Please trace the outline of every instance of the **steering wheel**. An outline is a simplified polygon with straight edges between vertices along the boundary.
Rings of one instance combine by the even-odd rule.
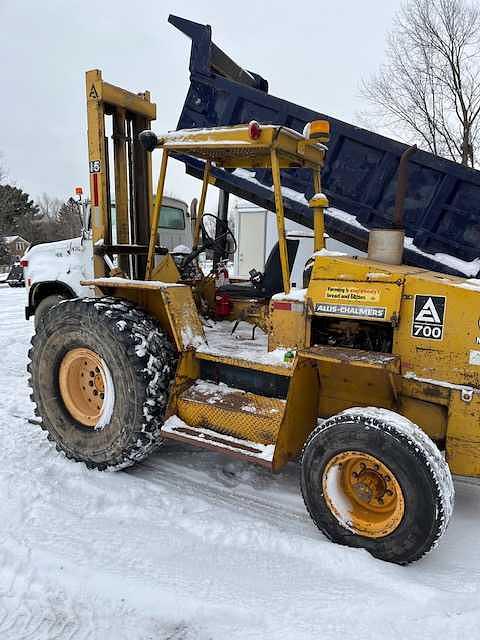
[[[237,248],[237,243],[235,238],[227,223],[216,215],[206,213],[203,215],[201,223],[202,248],[207,249],[222,251],[225,249],[227,237],[233,241],[233,249],[227,253],[232,254],[236,252]],[[218,228],[219,233],[217,237],[212,237],[206,228],[205,222],[206,217],[215,220],[215,234]]]

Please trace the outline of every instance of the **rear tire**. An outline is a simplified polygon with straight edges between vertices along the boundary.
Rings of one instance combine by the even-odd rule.
[[[33,338],[28,369],[31,375],[32,399],[36,405],[36,413],[41,419],[41,427],[67,457],[96,469],[122,468],[144,459],[161,443],[160,431],[176,366],[176,354],[168,339],[154,319],[128,301],[114,298],[83,299],[71,299],[51,309],[45,316]],[[97,390],[96,399],[101,395],[100,412],[92,409],[88,415],[89,403],[96,398],[86,393]],[[91,365],[90,379],[88,369],[79,369],[79,365]]]
[[[449,468],[437,447],[424,432],[406,418],[387,410],[371,408],[354,408],[333,417],[320,424],[307,440],[302,457],[301,486],[306,507],[318,528],[333,542],[354,547],[364,548],[377,558],[404,565],[417,560],[436,546],[446,529],[453,508],[454,490]]]

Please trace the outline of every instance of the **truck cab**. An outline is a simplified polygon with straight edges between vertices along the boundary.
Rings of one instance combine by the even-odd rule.
[[[43,315],[53,306],[64,300],[78,297],[95,296],[94,287],[82,286],[80,281],[91,279],[94,275],[93,258],[94,254],[88,207],[86,207],[84,218],[85,229],[80,237],[53,242],[38,244],[31,247],[20,262],[23,267],[27,297],[25,312],[27,320],[34,315],[36,327]],[[177,247],[192,249],[192,235],[189,210],[186,202],[175,198],[163,197],[158,235],[162,245],[172,252]],[[112,235],[115,236],[116,226],[115,205],[111,205]]]

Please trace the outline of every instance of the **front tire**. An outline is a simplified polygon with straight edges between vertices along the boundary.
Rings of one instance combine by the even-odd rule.
[[[42,420],[41,426],[68,458],[84,463],[90,468],[104,469],[126,467],[147,457],[161,442],[160,431],[169,396],[169,390],[176,366],[176,354],[169,341],[155,320],[126,300],[111,298],[69,300],[52,308],[45,316],[33,338],[28,369],[31,375],[32,399],[36,405],[36,413]]]
[[[391,411],[373,408],[354,408],[324,421],[311,435],[303,450],[301,480],[302,492],[307,509],[318,528],[332,541],[345,545],[364,548],[377,558],[400,564],[407,564],[418,559],[435,547],[446,530],[453,507],[454,495],[453,483],[448,466],[437,447],[424,432],[407,419]]]
[[[36,307],[34,317],[34,323],[35,329],[37,332],[43,319],[50,309],[57,305],[66,299],[65,297],[59,294],[53,294],[44,298],[40,301]]]

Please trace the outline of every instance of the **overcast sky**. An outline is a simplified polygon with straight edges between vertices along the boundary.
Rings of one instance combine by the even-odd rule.
[[[88,186],[84,73],[89,68],[101,68],[105,80],[136,92],[148,89],[157,105],[157,121],[152,128],[160,132],[175,128],[189,85],[188,64],[191,41],[166,21],[170,12],[212,26],[214,41],[242,66],[257,72],[268,80],[271,93],[347,121],[353,121],[363,106],[359,91],[360,80],[376,70],[383,59],[386,34],[401,0],[292,0],[227,2],[223,0],[165,0],[128,2],[124,0],[73,1],[49,0],[0,0],[0,57],[2,84],[0,107],[0,149],[11,180],[35,197],[43,193],[64,198],[69,196],[76,185]],[[188,201],[198,194],[200,182],[185,175],[183,165],[173,162],[176,166],[168,175],[167,191]],[[211,189],[210,208],[214,207],[215,189]]]

